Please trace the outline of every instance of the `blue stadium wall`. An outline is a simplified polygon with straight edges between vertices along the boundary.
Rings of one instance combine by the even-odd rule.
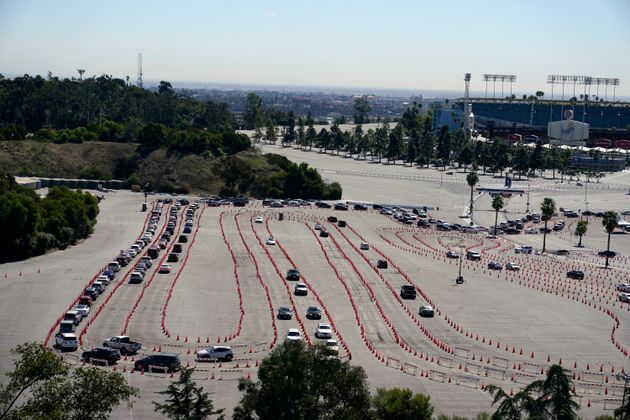
[[[572,104],[565,102],[538,101],[534,105],[534,110],[532,119],[532,103],[524,101],[488,100],[471,99],[473,113],[477,120],[495,120],[498,126],[502,122],[527,126],[546,127],[549,122],[563,119],[563,112],[568,109],[572,109],[574,113],[574,120],[591,124],[591,129],[626,129],[630,124],[630,103],[617,104],[596,104],[584,105],[580,103]],[[453,102],[455,113],[460,115],[463,111],[463,100],[459,99]]]

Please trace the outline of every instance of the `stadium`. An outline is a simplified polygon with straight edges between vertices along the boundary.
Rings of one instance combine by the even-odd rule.
[[[590,130],[585,146],[592,147],[615,148],[626,150],[630,148],[630,102],[617,101],[608,99],[608,85],[617,86],[620,79],[593,78],[586,76],[562,76],[550,75],[547,82],[552,85],[551,99],[543,99],[545,94],[541,91],[534,95],[518,98],[511,94],[511,84],[516,81],[516,76],[508,75],[484,75],[483,79],[486,84],[486,95],[482,97],[463,97],[446,104],[434,104],[434,126],[436,130],[445,125],[452,129],[465,128],[464,108],[467,102],[474,117],[471,128],[490,138],[497,136],[507,138],[509,134],[518,134],[518,137],[511,137],[511,141],[521,137],[525,140],[535,141],[540,138],[547,142],[548,123],[562,120],[566,110],[572,110],[574,121],[589,124]],[[488,97],[488,82],[501,82],[501,97],[497,97],[496,90],[491,88],[491,97]],[[562,99],[553,99],[553,86],[557,84],[562,84]],[[510,84],[510,95],[503,97],[505,81]],[[600,85],[605,85],[605,94],[603,98],[599,96]]]

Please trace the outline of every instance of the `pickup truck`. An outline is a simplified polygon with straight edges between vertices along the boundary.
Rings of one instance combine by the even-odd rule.
[[[120,351],[122,355],[129,354],[134,354],[138,352],[142,347],[141,343],[135,342],[130,340],[129,336],[115,336],[103,342],[103,346],[116,349]]]

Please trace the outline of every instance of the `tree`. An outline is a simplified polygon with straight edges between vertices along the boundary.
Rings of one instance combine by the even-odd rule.
[[[606,254],[605,267],[608,268],[609,266],[610,244],[611,235],[616,227],[618,226],[618,216],[617,212],[610,210],[605,212],[602,220],[602,224],[605,229],[607,233],[607,250]]]
[[[415,394],[409,389],[394,388],[390,389],[378,388],[375,395],[371,399],[371,404],[373,408],[374,417],[380,420],[429,420],[432,418],[433,408],[430,402],[430,397],[422,394]]]
[[[272,119],[270,118],[267,123],[267,125],[265,135],[265,140],[270,144],[275,144],[277,139],[276,136],[275,126]]]
[[[579,240],[578,247],[582,247],[582,236],[586,234],[588,226],[588,221],[584,220],[579,220],[576,225],[575,234],[579,236]]]
[[[295,125],[295,119],[292,111],[289,111],[287,118],[287,123],[285,127],[285,131],[282,140],[283,146],[288,146],[294,142],[296,138]]]
[[[532,153],[531,153],[529,166],[533,171],[540,170],[541,172],[544,168],[544,160],[542,144],[542,140],[540,138],[536,143],[536,145]]]
[[[498,404],[497,410],[495,412],[491,417],[492,420],[501,420],[505,419],[512,420],[518,420],[522,419],[523,404],[523,400],[527,398],[526,394],[522,392],[519,392],[512,396],[508,395],[503,389],[498,386],[490,384],[485,387],[484,390],[490,393],[493,398],[492,405]]]
[[[14,370],[7,374],[10,379],[8,384],[0,386],[0,418],[44,418],[58,420],[107,419],[112,410],[122,402],[126,401],[131,404],[138,391],[129,385],[119,372],[110,372],[94,367],[87,368],[79,367],[71,372],[69,364],[61,359],[49,348],[39,343],[25,343],[11,350],[12,355],[16,357]]]
[[[424,123],[420,146],[420,154],[422,162],[428,166],[433,158],[435,154],[435,140],[433,132],[431,125],[431,120],[428,118],[426,118]]]
[[[448,126],[445,125],[441,127],[438,137],[437,144],[437,155],[438,159],[442,159],[442,160],[447,162],[450,160],[451,142],[451,138]]]
[[[472,171],[473,172],[468,173],[466,178],[467,182],[470,187],[470,202],[469,215],[472,223],[473,213],[473,207],[474,203],[473,196],[473,192],[474,186],[478,183],[479,179],[478,175],[476,172]]]
[[[569,420],[578,418],[576,411],[579,410],[579,404],[573,400],[573,394],[572,390],[573,386],[572,381],[568,374],[569,371],[558,365],[553,365],[548,368],[545,380],[535,381],[526,387],[527,392],[538,392],[539,395],[536,402],[541,412],[546,414],[546,417],[553,419],[564,419]]]
[[[546,250],[546,237],[548,229],[547,226],[548,222],[555,213],[556,209],[556,205],[554,200],[550,198],[544,198],[540,208],[542,213],[542,218],[544,221],[543,244],[542,252],[544,253]]]
[[[354,124],[364,124],[369,123],[369,112],[372,111],[367,97],[362,96],[355,98],[354,105],[355,112],[354,117]]]
[[[393,161],[395,165],[396,158],[401,155],[403,146],[403,128],[401,124],[399,124],[389,133],[389,142],[387,148],[387,155],[388,161]]]
[[[458,153],[457,160],[459,164],[464,166],[464,172],[467,168],[473,161],[473,151],[471,146],[469,142],[464,142],[460,148]]]
[[[484,389],[493,396],[493,405],[500,403],[496,412],[492,415],[491,419],[513,419],[517,420],[523,418],[522,413],[524,412],[532,419],[543,419],[572,420],[578,418],[576,412],[580,406],[573,400],[572,383],[567,370],[558,365],[552,365],[547,369],[545,380],[536,380],[512,396],[509,395],[497,385],[489,385]]]
[[[235,407],[233,419],[250,419],[255,417],[263,419],[337,418],[369,419],[369,392],[366,375],[361,367],[352,366],[346,361],[333,357],[330,350],[320,345],[310,348],[301,342],[285,342],[273,349],[267,358],[263,359],[259,369],[256,382],[242,378],[239,383],[239,390],[244,393],[240,403]]]
[[[527,173],[530,167],[530,156],[528,150],[524,147],[519,147],[516,153],[514,165],[514,169],[519,172],[519,180],[523,172]]]
[[[492,207],[495,211],[494,235],[496,236],[498,217],[498,213],[504,206],[504,201],[502,196],[498,194],[493,197],[492,202]]]
[[[243,115],[244,125],[246,129],[253,129],[257,127],[260,122],[262,113],[262,99],[254,93],[252,92],[247,95],[246,99],[245,108]]]
[[[209,399],[208,393],[204,391],[203,387],[197,385],[191,378],[194,369],[182,368],[179,380],[170,383],[167,389],[158,393],[167,397],[164,403],[153,402],[156,410],[171,419],[178,420],[202,420],[214,415],[219,415],[218,419],[223,419],[223,409],[215,410],[212,400]]]

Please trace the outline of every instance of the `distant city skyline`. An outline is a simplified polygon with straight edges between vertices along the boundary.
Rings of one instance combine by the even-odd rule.
[[[537,0],[514,2],[479,0],[473,3],[454,0],[435,2],[320,1],[315,3],[270,0],[265,2],[146,1],[91,3],[68,0],[63,2],[3,0],[0,4],[0,73],[7,75],[52,73],[61,77],[79,76],[75,69],[86,69],[85,76],[107,74],[136,81],[137,53],[143,53],[143,79],[151,81],[168,80],[178,87],[190,84],[211,85],[307,87],[312,88],[408,91],[417,93],[446,91],[463,92],[463,73],[472,73],[471,90],[479,95],[484,92],[483,74],[514,74],[518,78],[512,89],[518,96],[543,91],[546,99],[552,96],[547,74],[563,74],[621,78],[621,85],[616,88],[617,98],[630,98],[630,2],[619,0],[552,2]],[[565,88],[565,98],[572,96],[572,85]],[[554,97],[559,99],[561,87],[555,86]],[[612,87],[608,87],[608,98],[612,99]],[[503,96],[510,93],[506,83]]]

